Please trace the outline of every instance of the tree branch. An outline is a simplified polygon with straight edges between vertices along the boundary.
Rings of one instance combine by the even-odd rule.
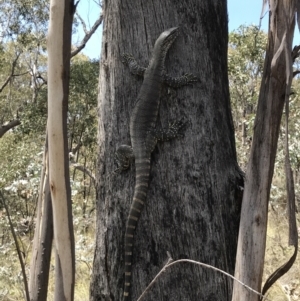
[[[82,145],[82,144],[80,141],[72,150],[72,154],[75,155],[78,150],[79,150]]]
[[[201,267],[211,269],[228,277],[232,279],[250,291],[263,298],[264,298],[265,301],[268,300],[266,297],[259,292],[253,289],[252,288],[236,278],[230,274],[222,270],[211,265],[196,261],[188,259],[182,259],[174,261],[173,260],[172,258],[169,258],[167,263],[165,265],[154,278],[137,300],[138,301],[142,301],[146,294],[160,276],[162,276],[167,269],[174,265],[181,263],[190,263],[201,266]]]
[[[80,52],[85,46],[88,41],[99,26],[102,23],[103,17],[102,13],[100,16],[95,22],[93,26],[89,32],[87,32],[80,45],[72,52],[71,53],[71,58]]]
[[[300,45],[296,45],[296,47],[295,45],[292,51],[292,61],[294,62],[297,57],[299,57],[300,53]]]
[[[300,73],[300,70],[297,70],[293,72],[293,77],[294,77]]]
[[[41,79],[43,82],[43,83],[47,85],[47,80],[43,77],[42,76],[39,72],[36,77],[37,79]]]
[[[78,164],[79,163],[72,163],[72,165],[73,165],[75,169],[77,169],[81,171],[89,176],[93,183],[95,183],[96,179],[95,180],[95,175],[92,174],[92,172],[83,166]]]
[[[5,87],[6,87],[10,80],[13,76],[17,76],[18,75],[14,75],[14,70],[17,62],[19,58],[21,53],[18,53],[16,57],[12,63],[11,73],[10,74],[0,88],[0,93],[2,92]]]
[[[16,119],[17,120],[13,120],[8,123],[8,124],[0,126],[0,138],[2,138],[2,137],[7,131],[16,126],[21,124],[20,120]]]
[[[5,199],[1,191],[0,190],[0,194],[2,201],[2,203],[5,209],[8,219],[9,224],[11,231],[15,244],[21,267],[23,277],[23,281],[25,289],[26,301],[30,301],[28,286],[27,278],[26,274],[24,261],[22,255],[18,241],[10,216],[9,210],[6,203]]]
[[[77,17],[80,21],[82,25],[84,33],[87,35],[88,33],[88,31],[85,23],[82,17],[76,12],[76,15]]]

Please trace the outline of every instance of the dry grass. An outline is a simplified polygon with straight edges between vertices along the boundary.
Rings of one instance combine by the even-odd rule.
[[[264,272],[264,280],[279,267],[286,262],[293,255],[294,247],[288,246],[288,223],[284,206],[275,206],[275,208],[269,210],[269,217],[267,239],[266,254]],[[300,282],[299,278],[300,272],[300,260],[299,256],[290,271],[277,281],[275,285],[269,290],[269,299],[275,301],[296,300],[300,300]]]
[[[288,247],[288,223],[286,218],[285,205],[279,205],[285,202],[281,199],[270,205],[267,239],[266,254],[264,273],[264,280],[281,265],[286,262],[293,252],[293,247]],[[95,231],[93,217],[89,221],[85,220],[78,223],[76,227],[75,239],[76,241],[76,272],[75,301],[89,301],[89,286],[92,273],[92,268],[94,252]],[[0,301],[22,301],[25,299],[23,293],[23,285],[20,271],[20,267],[14,245],[11,243],[5,243],[0,248]],[[270,290],[268,294],[270,300],[277,301],[287,301],[300,300],[300,260],[298,257],[296,262],[290,271],[275,284]],[[52,259],[49,287],[49,294],[48,299],[53,301],[54,281],[54,267],[55,263]],[[28,248],[30,241],[25,235],[22,240],[24,250]],[[29,257],[26,258],[27,272],[29,271]]]

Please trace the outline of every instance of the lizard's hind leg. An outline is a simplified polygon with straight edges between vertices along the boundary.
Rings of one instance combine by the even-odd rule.
[[[116,150],[115,157],[117,162],[118,168],[114,171],[119,173],[129,168],[131,160],[135,157],[134,156],[133,151],[131,146],[127,145],[122,145]]]
[[[167,129],[164,129],[156,130],[155,133],[157,141],[168,141],[175,138],[179,137],[183,137],[183,134],[187,126],[187,124],[182,118],[181,120],[173,122]]]
[[[171,140],[172,139],[179,137],[183,137],[183,133],[187,127],[187,123],[182,120],[184,119],[171,123],[167,129],[153,129],[148,132],[145,142],[145,146],[148,152],[152,153],[158,141],[162,142]]]

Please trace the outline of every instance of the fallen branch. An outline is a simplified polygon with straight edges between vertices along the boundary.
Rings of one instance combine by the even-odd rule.
[[[161,270],[154,278],[141,295],[137,300],[138,301],[142,301],[146,294],[153,285],[157,280],[167,269],[176,264],[183,263],[190,263],[195,264],[201,266],[205,268],[211,269],[225,275],[226,276],[232,279],[249,290],[256,294],[262,298],[266,301],[270,300],[268,299],[263,295],[259,292],[253,289],[230,274],[222,270],[208,264],[188,259],[182,259],[174,261],[170,258],[169,257],[169,261],[167,263]]]

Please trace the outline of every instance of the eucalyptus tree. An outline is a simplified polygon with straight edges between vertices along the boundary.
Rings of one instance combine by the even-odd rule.
[[[71,301],[74,299],[75,271],[75,257],[74,238],[69,170],[68,148],[67,133],[67,117],[69,90],[69,75],[70,67],[72,23],[75,6],[73,1],[67,0],[63,1],[52,0],[50,3],[50,17],[47,46],[48,54],[48,121],[47,128],[49,151],[48,149],[49,163],[48,167],[49,179],[49,186],[51,194],[53,213],[53,222],[56,260],[55,279],[55,293],[54,300],[62,300]]]
[[[286,118],[288,118],[289,99],[293,72],[292,66],[293,60],[293,53],[292,48],[295,25],[297,2],[293,0],[287,1],[283,0],[275,1],[263,1],[269,4],[270,11],[269,20],[268,42],[260,91],[254,127],[254,134],[249,161],[247,166],[245,188],[243,196],[235,273],[236,278],[252,288],[257,292],[261,291],[265,252],[268,215],[268,207],[270,196],[270,191],[273,174],[280,127],[283,110],[286,102]],[[293,178],[289,161],[288,136],[286,134],[286,182],[290,216],[290,243],[296,247],[292,260],[269,277],[261,293],[265,293],[267,288],[274,283],[277,278],[288,270],[297,256],[298,248],[298,237],[295,218],[295,200]],[[256,301],[261,298],[256,294],[235,282],[232,301],[244,300]]]
[[[188,124],[184,138],[158,145],[152,156],[152,165],[147,202],[139,220],[134,241],[131,299],[136,300],[153,278],[164,267],[165,261],[188,258],[211,264],[233,274],[243,180],[236,159],[233,123],[230,109],[227,64],[228,22],[226,1],[165,1],[115,0],[104,2],[104,24],[100,70],[98,110],[99,129],[98,140],[99,147],[97,177],[97,233],[93,275],[91,286],[91,300],[122,300],[124,280],[124,244],[125,226],[133,196],[134,172],[130,171],[115,175],[114,153],[118,145],[129,143],[129,121],[143,79],[130,75],[128,70],[122,63],[122,53],[132,54],[142,66],[147,66],[157,37],[168,28],[180,26],[180,33],[170,50],[165,63],[168,74],[179,75],[189,72],[199,77],[199,82],[190,87],[175,90],[163,88],[157,128],[165,127],[177,118],[184,118]],[[232,281],[221,274],[187,264],[182,264],[171,268],[163,274],[163,278],[153,285],[144,300],[231,300]]]

